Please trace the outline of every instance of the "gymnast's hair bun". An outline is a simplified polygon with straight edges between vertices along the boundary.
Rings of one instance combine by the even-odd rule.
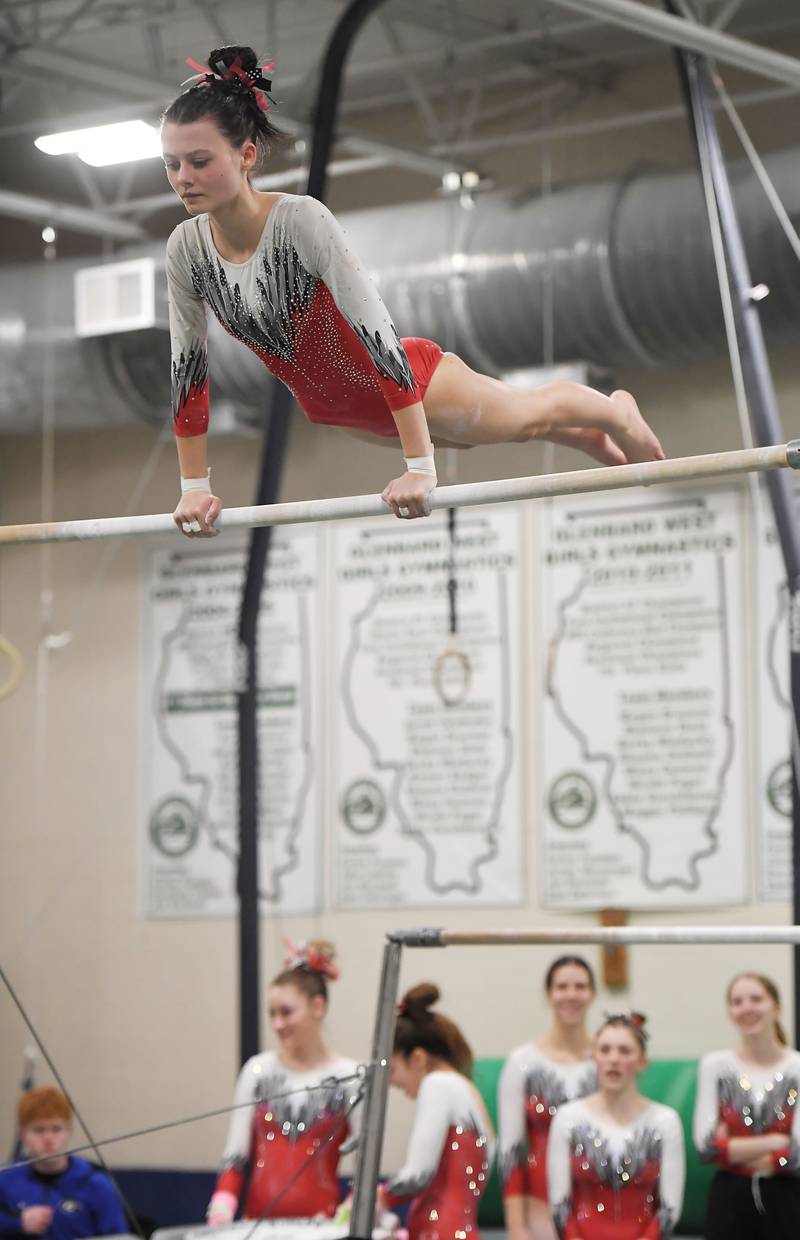
[[[423,1020],[430,1015],[430,1009],[436,1004],[440,997],[440,990],[434,983],[424,982],[409,989],[404,996],[400,1005],[400,1013],[415,1021]]]

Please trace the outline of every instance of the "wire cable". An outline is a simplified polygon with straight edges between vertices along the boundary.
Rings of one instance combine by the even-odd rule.
[[[242,1103],[237,1103],[211,1109],[173,1120],[166,1121],[70,1148],[64,1151],[64,1155],[73,1155],[95,1150],[101,1147],[155,1134],[188,1124],[233,1113],[238,1110],[253,1107],[253,1100]],[[272,1096],[269,1102],[278,1102],[308,1091],[307,1085]],[[6,1169],[31,1166],[41,1158],[28,1158],[6,1165]],[[359,1072],[345,1077],[335,1078],[338,1084],[345,1084],[355,1081],[364,1081],[363,1073]],[[365,1064],[361,1066],[366,1070],[372,1068],[373,1064]]]
[[[12,1000],[49,1068],[61,1091],[65,1096],[89,1143],[88,1148],[94,1152],[103,1170],[112,1182],[129,1217],[128,1222],[132,1223],[140,1240],[147,1240],[134,1210],[107,1164],[103,1155],[74,1099],[64,1081],[5,970],[0,963],[0,976]]]

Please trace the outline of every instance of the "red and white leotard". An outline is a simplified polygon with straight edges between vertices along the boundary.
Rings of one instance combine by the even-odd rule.
[[[206,432],[209,414],[206,304],[225,330],[246,344],[293,393],[309,420],[365,430],[387,437],[398,435],[392,413],[420,401],[442,352],[434,342],[414,339],[401,341],[373,282],[349,247],[340,226],[325,206],[309,196],[280,195],[269,212],[255,253],[242,264],[224,260],[214,246],[207,214],[181,222],[169,237],[166,254],[172,355],[172,399],[176,433],[185,437]]]
[[[728,1164],[727,1152],[728,1142],[731,1137],[749,1137],[773,1133],[786,1134],[786,1147],[771,1154],[774,1174],[800,1174],[800,1052],[789,1050],[779,1064],[767,1068],[745,1063],[732,1051],[724,1050],[706,1054],[700,1062],[694,1122],[694,1142],[702,1160],[716,1163],[727,1170],[744,1175],[753,1174],[744,1164]],[[728,1135],[718,1135],[718,1128],[724,1125]]]
[[[674,1109],[652,1102],[634,1123],[623,1126],[609,1123],[597,1116],[584,1098],[564,1105],[557,1113],[551,1127],[548,1151],[549,1196],[555,1224],[561,1240],[664,1240],[671,1235],[681,1213],[685,1175],[685,1155],[681,1121]]]
[[[416,1101],[415,1115],[405,1165],[385,1186],[390,1208],[412,1197],[408,1218],[409,1240],[464,1240],[465,1235],[472,1240],[478,1240],[477,1215],[479,1202],[487,1183],[494,1142],[472,1086],[460,1073],[445,1070],[431,1072],[423,1078]]]
[[[511,1051],[502,1071],[499,1088],[499,1168],[504,1196],[531,1196],[546,1202],[548,1198],[546,1156],[549,1129],[558,1108],[568,1101],[584,1096],[596,1090],[596,1071],[593,1061],[589,1059],[572,1063],[555,1062],[547,1057],[531,1042]]]
[[[336,1058],[323,1067],[306,1072],[291,1071],[282,1066],[276,1054],[270,1051],[253,1057],[243,1066],[237,1082],[232,1115],[215,1192],[240,1196],[248,1166],[250,1177],[243,1215],[248,1218],[310,1217],[317,1214],[333,1215],[340,1199],[337,1171],[342,1143],[356,1135],[361,1106],[349,1109],[358,1092],[357,1063],[347,1058]]]

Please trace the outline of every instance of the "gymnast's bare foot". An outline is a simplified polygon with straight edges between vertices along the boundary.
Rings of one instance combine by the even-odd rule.
[[[657,437],[645,421],[633,396],[626,391],[618,390],[611,393],[610,399],[619,418],[619,423],[611,433],[614,439],[625,455],[628,463],[638,463],[665,459],[665,455]]]

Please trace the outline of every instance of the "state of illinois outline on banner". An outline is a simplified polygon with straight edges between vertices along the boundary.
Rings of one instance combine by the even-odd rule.
[[[785,567],[766,487],[762,482],[759,487],[759,500],[754,522],[758,590],[754,646],[756,653],[755,688],[758,696],[756,712],[758,883],[758,897],[767,902],[791,902],[793,877],[792,846],[793,817],[790,742],[792,723],[789,636],[789,598]],[[792,492],[796,516],[800,516],[800,488],[794,477]]]
[[[499,906],[520,904],[526,894],[520,773],[520,508],[510,507],[460,510],[456,519],[456,636],[451,638],[448,588],[450,549],[447,514],[440,511],[424,521],[391,523],[384,520],[342,524],[332,530],[332,570],[335,578],[337,695],[334,735],[333,898],[342,909],[467,905]]]
[[[743,901],[747,896],[750,755],[744,722],[746,706],[742,504],[737,489],[658,488],[648,493],[626,492],[553,501],[539,509],[539,630],[546,647],[541,659],[542,699],[536,734],[541,743],[540,880],[545,907],[576,910],[681,908]]]
[[[143,591],[141,730],[142,754],[140,904],[146,918],[235,916],[238,825],[237,629],[241,592],[247,560],[246,538],[226,533],[212,543],[146,550]],[[262,912],[309,913],[319,908],[321,836],[320,581],[320,534],[314,529],[274,530],[258,628],[260,757],[259,886]]]

